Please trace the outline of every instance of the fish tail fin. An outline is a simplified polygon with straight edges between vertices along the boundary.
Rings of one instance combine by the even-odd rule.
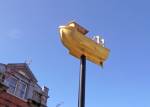
[[[100,62],[100,65],[103,69],[104,65],[103,62]]]

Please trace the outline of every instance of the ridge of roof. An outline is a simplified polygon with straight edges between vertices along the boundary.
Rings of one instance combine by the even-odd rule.
[[[32,77],[35,82],[38,82],[36,78],[32,72],[30,68],[27,63],[9,63],[6,65],[11,66],[24,66],[26,68],[26,72],[28,72],[31,77]]]

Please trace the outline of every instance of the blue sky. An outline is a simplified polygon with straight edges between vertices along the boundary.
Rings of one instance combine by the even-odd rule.
[[[79,64],[80,64],[79,60],[69,55],[67,49],[61,44],[58,31],[58,26],[65,24],[71,20],[75,20],[90,31],[88,34],[90,36],[100,34],[104,37],[107,46],[111,51],[109,58],[106,62],[103,69],[96,65],[90,62],[87,62],[87,73],[86,96],[86,107],[150,107],[150,70],[150,29],[150,11],[149,0],[0,0],[0,63],[21,63],[29,58],[33,60],[30,66],[33,72],[37,78],[41,86],[45,85],[49,87],[49,94],[48,107],[56,107],[57,104],[63,102],[62,107],[77,107],[78,100]]]

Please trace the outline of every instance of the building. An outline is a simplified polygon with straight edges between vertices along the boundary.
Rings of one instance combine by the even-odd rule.
[[[12,63],[10,64],[0,64],[0,107],[47,107],[48,91],[49,89],[46,87],[45,86],[42,88],[36,83],[38,82],[37,80],[33,74],[29,67],[26,63]]]

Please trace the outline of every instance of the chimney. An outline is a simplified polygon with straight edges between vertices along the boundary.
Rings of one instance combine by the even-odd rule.
[[[47,96],[48,94],[49,88],[48,88],[45,86],[44,86],[43,91]]]

